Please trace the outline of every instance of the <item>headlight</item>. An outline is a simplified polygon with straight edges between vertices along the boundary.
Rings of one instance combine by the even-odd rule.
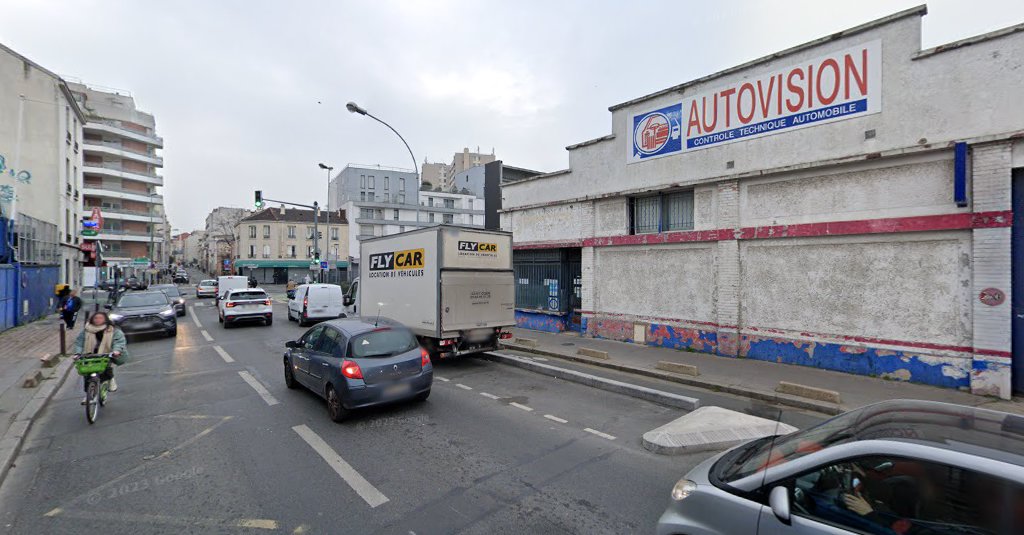
[[[185,303],[185,299],[184,298],[180,298],[176,300],[177,304],[183,304]]]
[[[672,500],[681,501],[686,498],[697,489],[697,484],[690,480],[684,478],[679,480],[673,487],[671,493]]]
[[[159,311],[159,315],[163,317],[171,317],[175,315],[176,315],[176,313],[173,308],[169,308],[160,312]]]
[[[112,313],[111,312],[108,316],[111,321],[117,322],[123,319],[124,317],[123,315]]]

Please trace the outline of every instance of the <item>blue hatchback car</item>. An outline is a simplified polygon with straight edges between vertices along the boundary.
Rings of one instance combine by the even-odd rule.
[[[427,351],[422,348],[411,331],[403,325],[385,318],[372,319],[348,318],[321,323],[311,328],[297,340],[287,342],[283,361],[285,382],[288,388],[296,388],[301,385],[326,399],[330,418],[337,422],[345,420],[354,409],[407,400],[423,401],[428,398],[432,384],[432,365]]]

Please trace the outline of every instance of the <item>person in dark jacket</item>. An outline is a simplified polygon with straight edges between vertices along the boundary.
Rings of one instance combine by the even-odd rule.
[[[59,311],[62,319],[65,323],[68,330],[74,329],[78,313],[81,309],[82,305],[82,301],[75,290],[70,290],[61,302]]]
[[[128,359],[127,342],[124,333],[111,322],[106,312],[98,311],[90,317],[84,329],[77,337],[73,346],[73,351],[75,355],[88,354],[111,354],[111,361],[116,365],[123,365]],[[110,381],[110,391],[114,393],[118,388],[113,372],[113,366],[108,366],[107,371],[100,377],[101,381]]]

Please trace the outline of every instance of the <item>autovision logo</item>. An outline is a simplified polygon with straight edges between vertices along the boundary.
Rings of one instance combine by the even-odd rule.
[[[635,116],[633,122],[631,159],[635,161],[651,157],[673,153],[681,150],[681,103]]]

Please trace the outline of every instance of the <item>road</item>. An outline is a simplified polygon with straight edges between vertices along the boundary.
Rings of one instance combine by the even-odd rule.
[[[305,330],[286,320],[285,305],[275,301],[273,326],[221,327],[211,300],[189,299],[188,317],[180,318],[177,338],[131,339],[132,362],[118,369],[120,388],[92,427],[85,421],[80,383],[73,374],[43,412],[0,492],[0,525],[9,533],[419,533],[649,533],[667,503],[673,482],[710,453],[673,457],[659,456],[644,450],[639,437],[645,432],[682,415],[682,411],[475,358],[437,363],[430,400],[361,412],[343,425],[329,421],[323,401],[305,390],[287,390],[282,379],[283,342],[297,338]]]

